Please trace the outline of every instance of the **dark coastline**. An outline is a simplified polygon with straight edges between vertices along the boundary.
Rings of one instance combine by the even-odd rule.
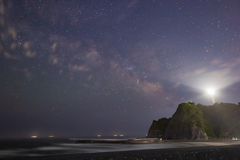
[[[229,145],[227,146],[207,146],[201,147],[181,148],[159,149],[145,150],[127,151],[115,152],[93,153],[82,154],[70,155],[52,156],[42,157],[37,157],[7,158],[7,160],[62,160],[108,160],[121,160],[123,159],[128,160],[126,159],[134,160],[141,159],[146,160],[144,159],[151,160],[155,159],[172,160],[183,160],[187,159],[194,160],[217,160],[221,159],[225,160],[230,159],[239,159],[240,155],[240,145]]]

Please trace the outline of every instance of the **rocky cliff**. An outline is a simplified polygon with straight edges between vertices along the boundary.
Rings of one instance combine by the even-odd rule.
[[[156,121],[154,120],[149,130],[147,137],[151,138],[174,139],[220,139],[225,138],[240,137],[240,106],[235,104],[225,103],[216,104],[209,106],[205,106],[201,104],[196,105],[192,102],[187,103],[181,103],[178,107],[176,111],[171,118],[167,119],[168,118],[163,118]]]
[[[165,118],[161,118],[163,119],[159,119],[158,121],[153,120],[153,122],[149,130],[148,134],[148,138],[162,138],[167,128],[168,122],[169,124],[170,119]]]

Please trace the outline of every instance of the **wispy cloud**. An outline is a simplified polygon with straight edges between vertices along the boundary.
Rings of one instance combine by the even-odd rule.
[[[4,53],[4,57],[9,59],[18,60],[18,57],[14,55],[9,54],[11,53],[5,52]]]
[[[71,71],[79,71],[84,72],[89,71],[89,68],[85,65],[71,65],[71,64],[68,66]]]
[[[201,68],[191,71],[191,69],[188,69],[188,72],[183,73],[183,76],[181,77],[182,81],[186,81],[186,85],[189,85],[193,87],[200,87],[212,85],[213,86],[217,86],[217,88],[223,88],[230,85],[240,81],[240,69],[239,71],[240,65],[240,58],[236,58],[238,59],[231,59],[227,61],[219,60],[221,59],[216,59],[210,62],[210,64],[205,67]]]

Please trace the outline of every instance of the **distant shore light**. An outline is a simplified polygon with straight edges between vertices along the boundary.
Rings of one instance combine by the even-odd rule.
[[[37,136],[31,136],[31,138],[37,138]]]
[[[49,135],[49,137],[53,138],[54,136],[53,135]]]
[[[96,135],[99,137],[101,137],[101,135]]]
[[[116,137],[118,135],[113,135]]]
[[[119,136],[123,136],[125,135],[121,135]]]

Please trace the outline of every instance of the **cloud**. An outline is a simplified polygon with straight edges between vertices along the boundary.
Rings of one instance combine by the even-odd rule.
[[[89,75],[88,80],[87,78],[88,81],[91,80],[92,76],[93,75]]]
[[[216,79],[220,79],[225,77],[229,75],[230,72],[231,74],[231,68],[224,68],[226,69],[222,69],[210,72],[206,73],[206,76],[211,76],[215,78]]]
[[[92,48],[89,53],[88,51],[85,56],[88,61],[93,62],[97,61],[98,59],[99,58],[100,58],[99,54],[96,50],[95,48]]]
[[[12,43],[10,47],[11,50],[15,50],[17,46],[17,43],[13,42]]]
[[[0,0],[0,14],[3,15],[6,8],[5,7],[2,0],[1,2]]]
[[[53,60],[53,63],[54,65],[58,63],[58,58],[56,56]]]
[[[129,3],[127,7],[131,8],[135,6],[139,1],[140,0],[133,0],[130,2]]]
[[[52,46],[52,51],[55,52],[56,51],[57,43],[58,42],[54,42],[54,44]]]
[[[158,83],[149,82],[145,81],[141,82],[137,81],[140,83],[137,83],[137,85],[144,93],[150,95],[148,94],[154,95],[152,94],[161,93],[162,91],[162,86]]]
[[[4,52],[4,57],[10,59],[18,60],[18,58],[16,56],[12,55],[7,52]]]
[[[71,71],[78,71],[85,72],[89,70],[89,68],[85,65],[78,65],[80,66],[76,65],[71,65],[71,64],[68,66]]]
[[[87,65],[95,68],[98,67],[98,68],[106,62],[107,60],[101,57],[99,53],[95,48],[96,47],[90,47],[89,52],[85,52],[84,61],[84,63],[88,64]]]
[[[50,55],[49,58],[49,63],[53,63],[51,64],[55,65],[59,64],[59,58],[55,55]]]
[[[133,89],[138,92],[144,94],[142,95],[147,95],[151,97],[154,97],[159,96],[165,94],[163,90],[163,88],[159,82],[153,82],[146,79],[140,79],[138,74],[134,74],[130,71],[125,69],[124,66],[120,66],[117,62],[117,61],[112,60],[108,63],[110,63],[110,70],[108,70],[109,73],[107,74],[111,75],[111,79],[114,79],[115,82],[113,83],[123,83],[125,87]]]
[[[117,67],[118,65],[117,61],[113,60],[111,60],[109,61],[110,69],[113,69]]]
[[[28,41],[25,41],[23,45],[23,47],[25,50],[29,50],[31,45],[32,44]]]
[[[26,57],[31,58],[32,58],[36,56],[36,51],[32,52],[30,51],[26,51],[25,54]]]
[[[220,67],[232,68],[237,66],[240,65],[240,58],[239,58],[232,60],[228,62],[226,62],[220,65]]]
[[[30,48],[31,48],[32,44],[30,41],[26,41],[23,43],[23,47],[26,51],[24,53],[25,56],[29,58],[32,58],[36,56],[36,51],[34,51],[32,52]]]
[[[180,82],[176,82],[172,87],[172,88],[176,88],[180,86],[182,84]]]
[[[203,68],[198,69],[194,71],[189,71],[190,69],[189,67],[188,72],[183,73],[182,76],[183,74],[181,82],[184,82],[185,85],[187,85],[201,89],[203,89],[210,86],[215,86],[215,88],[223,88],[225,87],[233,84],[240,81],[240,69],[239,71],[240,65],[240,58],[236,58],[238,59],[232,59],[227,61],[223,61],[219,59],[215,59],[215,60],[210,62],[210,65],[207,66]]]
[[[58,35],[53,34],[49,36],[49,40],[52,44],[53,43],[51,47],[52,51],[54,52],[56,51],[56,47],[58,47],[63,48],[68,50],[70,49],[76,51],[74,50],[80,49],[82,43],[80,43],[82,42],[78,40],[74,41],[74,40],[69,41],[69,39],[67,37],[59,35]]]
[[[218,59],[216,59],[210,62],[212,65],[218,65],[222,63],[222,61]]]
[[[202,74],[207,71],[207,68],[203,67],[205,68],[198,69],[193,72],[194,75],[198,75]]]
[[[17,36],[17,34],[14,28],[8,28],[8,32],[12,38],[13,39],[15,40]]]

